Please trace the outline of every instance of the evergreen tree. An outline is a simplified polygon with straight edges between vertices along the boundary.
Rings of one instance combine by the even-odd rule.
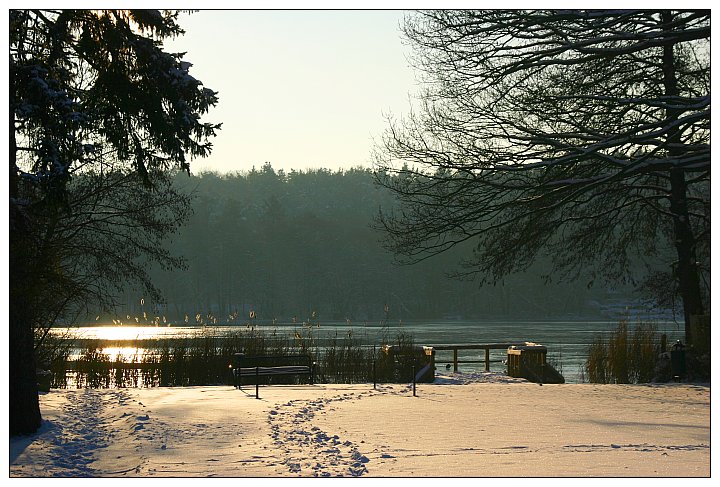
[[[167,189],[164,172],[176,167],[189,172],[189,157],[207,156],[212,148],[208,140],[220,126],[201,122],[199,117],[217,103],[217,94],[189,74],[190,64],[179,54],[166,53],[162,48],[163,39],[184,33],[176,22],[177,12],[149,10],[10,10],[9,129],[10,249],[10,378],[10,434],[33,433],[40,425],[41,417],[38,404],[33,329],[49,317],[36,307],[38,303],[49,302],[57,309],[64,309],[63,300],[79,300],[97,281],[99,275],[77,260],[84,257],[66,250],[59,240],[78,246],[82,236],[97,235],[120,221],[162,232],[182,219],[182,208],[174,207],[167,221],[163,215],[164,203],[186,205],[181,197],[173,202],[157,196],[140,212],[137,199],[117,191],[132,192],[135,186],[147,191]],[[147,250],[168,263],[157,239],[146,241],[131,238],[133,233],[120,231],[106,250],[124,248],[103,258],[108,271],[127,269],[131,261]],[[78,227],[83,231],[73,234],[69,227],[83,217],[82,209],[95,198],[94,212],[110,208],[117,219],[93,217]],[[69,295],[58,294],[56,289],[74,289]],[[134,231],[138,238],[144,231]]]

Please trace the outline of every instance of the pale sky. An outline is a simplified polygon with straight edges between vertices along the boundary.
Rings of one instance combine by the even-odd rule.
[[[215,139],[212,156],[191,162],[192,171],[211,170],[222,172],[250,170],[254,166],[259,168],[267,161],[277,170],[320,168],[336,169],[371,165],[370,154],[374,138],[378,141],[387,125],[384,115],[400,116],[410,110],[409,97],[417,92],[414,70],[408,64],[409,47],[402,43],[400,28],[405,12],[398,10],[363,10],[349,11],[313,10],[210,10],[180,15],[179,22],[186,32],[184,36],[165,43],[166,51],[187,52],[185,59],[193,64],[189,73],[219,93],[219,104],[203,119],[212,122],[223,122],[223,128]]]

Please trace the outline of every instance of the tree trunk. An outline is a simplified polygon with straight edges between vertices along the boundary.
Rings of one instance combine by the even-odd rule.
[[[34,433],[41,425],[42,420],[40,411],[37,384],[32,321],[30,317],[28,302],[23,297],[11,292],[9,333],[9,429],[10,435],[29,434]]]
[[[27,239],[29,224],[27,216],[18,203],[19,189],[19,180],[17,170],[14,110],[12,102],[10,106],[9,161],[10,180],[9,271],[9,367],[9,434],[13,435],[34,433],[40,426],[42,420],[39,406],[34,345],[31,297],[33,287],[30,283],[34,274],[31,269],[33,262],[28,258],[30,253]]]
[[[695,249],[695,238],[689,220],[687,208],[686,181],[683,171],[675,168],[671,173],[671,210],[673,217],[675,243],[678,259],[676,270],[680,293],[683,304],[685,327],[685,339],[688,344],[692,343],[690,320],[692,316],[705,314],[701,296],[700,278],[697,268]]]
[[[697,268],[695,248],[696,242],[690,221],[687,204],[687,186],[684,171],[680,168],[675,168],[670,171],[671,200],[670,205],[673,220],[674,242],[678,257],[676,269],[676,277],[678,281],[680,294],[683,304],[685,327],[685,339],[688,344],[692,343],[690,324],[690,318],[694,315],[705,314],[701,294],[700,278]],[[663,68],[665,95],[672,97],[679,96],[675,66],[674,43],[668,43],[663,46]],[[668,132],[667,141],[669,147],[668,151],[671,156],[682,155],[683,150],[680,129]],[[661,16],[661,20],[668,30],[672,28],[673,14],[669,11],[664,11]],[[667,108],[667,117],[670,123],[677,120],[681,114],[678,108]]]

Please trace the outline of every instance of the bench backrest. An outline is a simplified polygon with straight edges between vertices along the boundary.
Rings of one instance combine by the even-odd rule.
[[[298,355],[269,355],[259,356],[247,355],[240,353],[233,354],[233,368],[260,367],[297,366],[304,366],[311,367],[312,363],[312,358],[308,355],[296,354]]]

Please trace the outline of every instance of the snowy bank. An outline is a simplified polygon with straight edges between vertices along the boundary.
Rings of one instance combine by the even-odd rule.
[[[265,386],[260,389],[260,399],[254,399],[254,388],[243,392],[227,386],[174,388],[54,390],[40,397],[44,420],[42,429],[35,435],[10,440],[10,477],[327,477],[344,476],[415,477],[662,476],[710,476],[710,387],[681,384],[655,385],[597,385],[587,384],[539,385],[497,374],[457,374],[439,377],[435,384],[419,384],[415,398],[409,385],[339,385]]]

